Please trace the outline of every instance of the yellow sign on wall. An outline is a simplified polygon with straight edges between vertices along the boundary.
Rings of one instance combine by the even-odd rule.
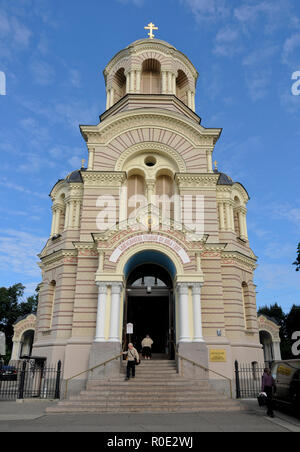
[[[210,352],[210,362],[227,362],[227,359],[226,350],[220,349],[211,349]]]

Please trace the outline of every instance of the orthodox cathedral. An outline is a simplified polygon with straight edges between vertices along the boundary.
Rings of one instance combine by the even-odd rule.
[[[120,354],[131,340],[139,351],[142,340],[148,333],[153,340],[153,360],[174,360],[178,354],[234,381],[234,361],[249,362],[263,362],[263,353],[259,338],[255,288],[253,277],[257,259],[249,245],[246,219],[249,196],[244,186],[218,170],[213,158],[214,147],[220,138],[222,128],[204,128],[194,106],[198,72],[187,56],[170,44],[153,36],[154,24],[149,24],[149,38],[136,41],[115,55],[104,70],[107,100],[106,109],[97,125],[81,125],[80,130],[88,151],[88,163],[55,184],[51,191],[52,209],[51,235],[39,256],[42,273],[33,354],[46,357],[49,362],[62,361],[64,381]],[[92,378],[106,378],[119,372],[120,366],[116,360]],[[87,373],[72,380],[74,392],[86,384]],[[222,387],[225,380],[210,372],[214,385]]]

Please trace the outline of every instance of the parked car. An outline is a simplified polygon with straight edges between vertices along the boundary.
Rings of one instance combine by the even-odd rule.
[[[288,360],[284,361],[275,361],[272,365],[271,371],[276,383],[276,388],[274,394],[274,401],[292,407],[295,412],[300,416],[300,360]]]
[[[11,366],[2,366],[0,370],[0,381],[17,381],[17,370],[15,367]]]

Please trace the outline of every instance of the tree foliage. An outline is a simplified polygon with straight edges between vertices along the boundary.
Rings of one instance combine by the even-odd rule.
[[[295,265],[296,265],[296,271],[300,271],[300,242],[298,245],[297,252],[297,256],[296,261],[292,264]]]
[[[36,290],[34,295],[29,297],[25,300],[23,299],[25,287],[20,282],[10,287],[0,287],[0,331],[4,332],[6,337],[6,343],[8,354],[11,352],[12,346],[12,340],[14,332],[13,326],[17,319],[32,313],[35,313],[37,309],[38,299],[38,287]]]
[[[265,306],[259,309],[258,315],[264,315],[276,321],[280,327],[281,351],[282,359],[291,359],[295,358],[292,353],[292,336],[295,331],[300,331],[300,306],[294,305],[290,310],[289,314],[285,314],[280,306],[276,303],[270,306]]]

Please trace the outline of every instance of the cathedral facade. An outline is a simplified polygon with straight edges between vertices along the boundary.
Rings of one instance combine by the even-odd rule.
[[[256,258],[249,245],[246,218],[249,196],[243,185],[213,167],[213,150],[223,130],[214,128],[204,128],[195,110],[195,96],[198,73],[188,58],[170,44],[152,37],[137,41],[118,53],[104,70],[107,98],[107,105],[98,125],[79,126],[88,150],[88,164],[58,181],[51,192],[53,218],[49,240],[39,256],[42,275],[33,355],[46,357],[51,362],[62,360],[65,380],[119,354],[129,341],[133,341],[139,351],[142,339],[148,334],[153,338],[153,359],[175,359],[178,354],[229,379],[234,380],[234,361],[262,362],[263,354],[259,339],[253,274],[256,266]],[[92,378],[105,378],[120,371],[117,361]],[[74,390],[85,384],[87,373],[73,380]],[[209,374],[216,385],[222,386],[223,377]]]

